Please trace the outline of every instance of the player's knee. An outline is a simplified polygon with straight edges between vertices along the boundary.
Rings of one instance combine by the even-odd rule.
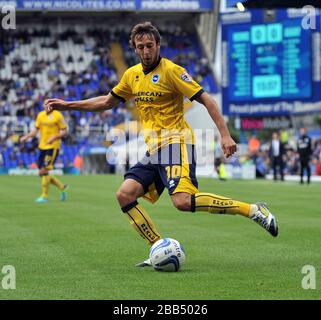
[[[134,192],[121,187],[116,193],[116,197],[121,206],[124,206],[136,200],[136,196]]]
[[[190,197],[184,196],[180,197],[175,197],[172,199],[173,201],[174,206],[179,210],[182,211],[191,211],[191,204]]]

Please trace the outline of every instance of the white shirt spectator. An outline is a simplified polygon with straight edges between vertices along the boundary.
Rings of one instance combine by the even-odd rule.
[[[278,140],[272,140],[272,152],[274,157],[278,157],[280,154],[280,141]]]

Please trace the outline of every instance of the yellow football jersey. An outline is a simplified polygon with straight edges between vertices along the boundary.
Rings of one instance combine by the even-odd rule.
[[[118,85],[112,89],[111,94],[118,98],[124,102],[132,97],[134,97],[144,132],[144,137],[150,152],[153,152],[159,148],[167,145],[171,143],[194,143],[194,135],[191,128],[184,118],[184,95],[192,101],[198,97],[203,91],[202,87],[196,82],[192,78],[185,69],[165,58],[160,58],[158,64],[152,70],[144,71],[140,63],[126,70]]]
[[[40,139],[38,147],[45,150],[50,149],[59,149],[61,144],[61,139],[59,139],[50,144],[47,143],[48,139],[59,134],[60,130],[66,129],[66,123],[65,125],[63,114],[58,111],[54,110],[53,112],[48,115],[45,111],[41,111],[38,115],[36,120],[35,127],[40,130]]]

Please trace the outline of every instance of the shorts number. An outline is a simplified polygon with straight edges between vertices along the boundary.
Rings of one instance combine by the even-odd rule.
[[[180,165],[175,165],[171,166],[167,166],[165,167],[167,174],[167,179],[170,180],[171,178],[180,177],[181,175],[181,171],[182,169]]]

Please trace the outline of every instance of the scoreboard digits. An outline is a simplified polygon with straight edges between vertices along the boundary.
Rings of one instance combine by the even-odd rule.
[[[229,100],[234,102],[247,101],[252,101],[258,99],[264,99],[281,98],[290,99],[307,98],[311,96],[311,74],[310,51],[311,42],[309,30],[301,28],[301,20],[297,19],[287,20],[277,23],[251,25],[251,24],[234,25],[229,27],[228,33],[229,59],[228,77],[229,81],[228,90]]]

